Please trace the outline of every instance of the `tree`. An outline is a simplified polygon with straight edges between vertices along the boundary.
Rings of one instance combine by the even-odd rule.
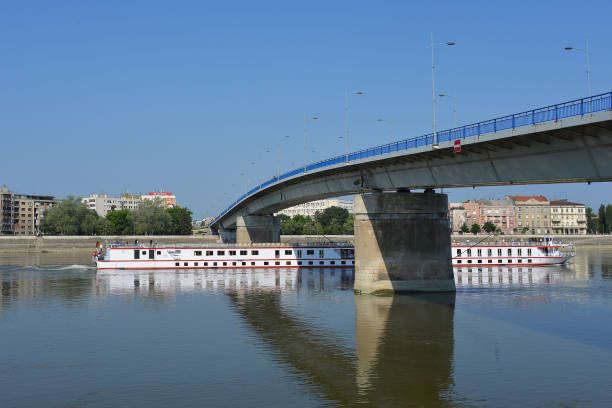
[[[96,212],[88,208],[79,198],[73,196],[69,196],[46,211],[41,221],[40,228],[43,233],[51,235],[91,235],[101,233],[103,226],[103,220],[98,216]]]
[[[343,232],[341,232],[345,235],[353,235],[354,233],[354,216],[353,214],[349,214],[349,215],[346,219],[343,226]]]
[[[609,203],[606,207],[605,218],[605,222],[607,230],[607,234],[608,233],[612,232],[612,205],[610,204]]]
[[[460,229],[462,233],[467,233],[471,230],[470,229],[467,225],[466,223],[463,223]]]
[[[478,234],[481,230],[481,228],[479,224],[475,223],[473,223],[471,227],[471,231],[474,235]]]
[[[523,226],[522,232],[523,234],[529,231],[529,227],[525,226],[524,228]]]
[[[108,212],[106,216],[106,221],[104,227],[104,233],[108,235],[126,235],[130,234],[134,232],[134,228],[133,219],[131,211],[127,209],[117,210]]]
[[[585,211],[586,220],[587,224],[587,233],[592,234],[597,233],[599,230],[599,219],[595,215],[592,208],[588,207],[587,207]]]
[[[192,235],[192,212],[188,208],[179,206],[175,206],[166,210],[172,221],[172,225],[171,230],[174,235]]]
[[[490,234],[490,233],[495,232],[496,228],[496,225],[493,223],[489,221],[487,221],[483,226],[483,228],[485,231],[486,232]]]
[[[133,211],[134,229],[136,234],[143,235],[158,235],[173,234],[173,219],[164,208],[162,201],[158,197],[154,200],[145,200],[141,201],[137,209]]]
[[[599,224],[599,232],[601,233],[605,233],[609,232],[609,226],[607,223],[606,205],[602,204],[601,203],[598,214]]]
[[[321,225],[324,234],[338,235],[344,233],[344,225],[349,215],[348,210],[335,206],[325,208],[322,212],[317,211],[315,214],[315,222]]]

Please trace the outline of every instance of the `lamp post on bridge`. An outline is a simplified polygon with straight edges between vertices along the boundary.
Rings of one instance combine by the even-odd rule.
[[[348,88],[345,88],[345,132],[346,154],[346,159],[345,161],[348,166],[349,162],[349,93]],[[363,95],[363,91],[351,91],[351,94],[358,95]]]
[[[587,37],[586,41],[586,45],[585,49],[568,46],[565,47],[565,50],[570,51],[572,50],[584,52],[586,56],[586,67],[587,81],[587,85],[588,97],[590,98],[591,94],[590,73],[590,57],[589,40]]]
[[[455,95],[447,94],[442,94],[444,93],[437,95],[440,97],[447,97],[452,99],[453,103],[453,128],[456,128],[457,126],[456,115],[456,97]]]
[[[432,93],[433,115],[433,139],[432,148],[436,149],[440,148],[437,140],[436,117],[436,102],[435,85],[434,66],[435,68],[434,61],[434,52],[435,46],[439,46],[446,45],[451,46],[455,45],[455,42],[450,42],[434,43],[433,31],[431,34],[431,43],[430,43],[432,63]]]
[[[307,155],[306,153],[307,149],[307,145],[306,141],[307,137],[307,122],[306,113],[304,113],[304,174],[306,171]],[[314,116],[310,119],[315,120],[319,119],[318,118],[317,116]]]

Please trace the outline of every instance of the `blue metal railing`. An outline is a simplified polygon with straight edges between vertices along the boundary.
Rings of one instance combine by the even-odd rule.
[[[569,117],[581,116],[597,112],[612,110],[612,92],[606,93],[549,106],[468,125],[448,130],[437,132],[438,142],[444,142],[492,133],[500,131],[554,121]],[[271,185],[293,176],[326,167],[347,162],[347,155],[344,154],[300,167],[266,181],[247,192],[218,215],[210,224],[215,223],[243,200]],[[433,134],[426,135],[387,144],[354,152],[348,154],[348,162],[375,156],[416,148],[433,144]]]

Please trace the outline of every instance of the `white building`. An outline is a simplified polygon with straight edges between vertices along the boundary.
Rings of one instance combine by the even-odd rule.
[[[317,211],[321,212],[327,208],[335,206],[346,209],[350,213],[354,213],[354,201],[345,199],[325,199],[301,204],[287,208],[274,215],[286,215],[292,217],[296,215],[314,216]]]
[[[109,211],[126,209],[133,210],[137,208],[141,200],[138,196],[133,196],[125,195],[121,197],[109,197],[105,194],[92,194],[88,197],[82,198],[82,202],[86,204],[91,209],[95,211],[100,217],[105,217]]]

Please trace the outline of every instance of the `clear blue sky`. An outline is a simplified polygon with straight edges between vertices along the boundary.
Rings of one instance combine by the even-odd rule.
[[[196,216],[214,215],[255,183],[276,173],[275,142],[279,136],[290,135],[280,143],[280,170],[287,170],[303,162],[302,133],[304,113],[320,117],[309,124],[309,162],[344,152],[344,87],[365,92],[350,99],[351,150],[431,132],[430,31],[441,41],[455,41],[457,46],[440,48],[437,54],[437,91],[456,94],[458,125],[586,96],[585,55],[562,50],[565,45],[582,46],[587,36],[592,41],[592,93],[612,91],[612,1],[501,2],[313,1],[304,2],[272,1],[99,1],[26,1],[4,3],[0,15],[0,155],[0,183],[18,192],[52,194],[61,197],[71,194],[143,192],[161,188],[176,193],[179,203],[193,209]],[[612,202],[611,183],[466,189],[450,191],[450,199],[456,201],[477,197],[502,197],[505,192],[565,197],[597,207],[601,201]],[[439,129],[453,126],[451,101],[441,100],[438,107]]]

